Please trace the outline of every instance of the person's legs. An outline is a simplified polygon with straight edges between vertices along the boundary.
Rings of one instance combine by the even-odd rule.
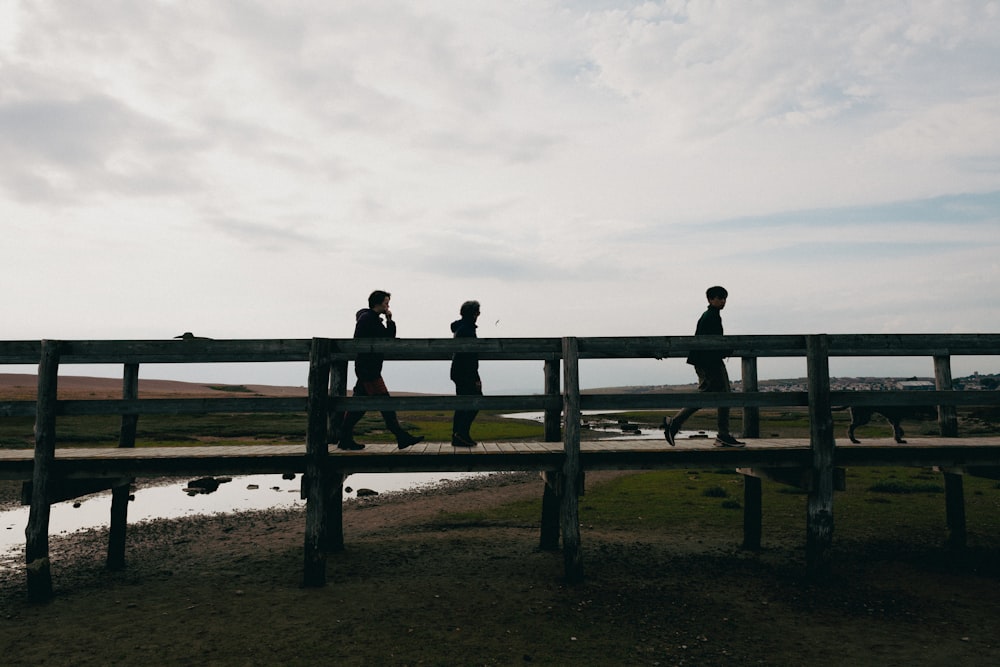
[[[355,425],[361,420],[365,413],[365,411],[344,412],[340,425],[338,443],[338,448],[348,450],[356,450],[363,449],[364,445],[355,442],[353,432]],[[368,395],[365,390],[364,384],[359,380],[356,384],[353,390],[353,396],[364,396]]]
[[[727,393],[731,392],[731,388],[727,370],[724,364],[720,362],[719,367],[715,369],[711,391]],[[717,410],[717,428],[719,436],[730,436],[730,408],[727,406],[720,406]]]
[[[724,362],[720,360],[717,366],[695,366],[695,370],[699,380],[698,387],[699,392],[731,392],[730,382]],[[674,438],[685,421],[700,409],[688,407],[681,410],[671,419],[664,419],[665,437],[669,443],[673,445]],[[724,438],[731,438],[730,431],[730,408],[726,406],[717,408],[717,424],[718,434]]]
[[[395,436],[400,450],[423,440],[424,436],[414,436],[404,430],[399,421],[396,411],[385,410],[380,412],[388,430]],[[358,387],[355,388],[355,395],[374,396],[390,396],[382,378],[378,376],[375,380],[365,381],[359,381],[358,385],[362,388],[362,393],[358,395]]]
[[[478,410],[456,410],[453,419],[453,436],[452,445],[457,446],[473,446],[477,444],[472,438],[470,433],[471,425],[478,414]],[[482,395],[481,381],[477,378],[455,380],[456,388],[456,395]]]

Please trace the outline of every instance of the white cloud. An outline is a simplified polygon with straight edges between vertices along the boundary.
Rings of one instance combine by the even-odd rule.
[[[507,336],[690,333],[710,283],[727,284],[734,295],[726,322],[732,332],[998,330],[1000,314],[973,295],[998,287],[996,226],[1000,219],[1000,78],[997,74],[998,2],[595,2],[481,3],[456,2],[145,2],[6,2],[0,10],[0,226],[11,257],[1,269],[7,284],[26,284],[2,303],[17,313],[6,337],[158,337],[190,329],[219,337],[348,335],[353,312],[376,286],[392,291],[403,336],[444,336],[460,301],[477,297],[500,324],[482,333]],[[687,368],[659,365],[648,371],[686,378]]]

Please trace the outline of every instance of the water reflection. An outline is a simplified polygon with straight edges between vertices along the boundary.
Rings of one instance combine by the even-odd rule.
[[[249,476],[206,478],[179,481],[160,486],[140,487],[134,492],[134,500],[129,503],[128,520],[130,524],[146,520],[297,506],[306,504],[300,497],[300,476],[274,474]],[[70,501],[56,503],[50,507],[49,536],[67,535],[84,529],[108,527],[110,519],[110,492],[102,492]],[[442,481],[466,478],[489,473],[438,473],[392,473],[352,474],[345,481],[344,499],[365,495],[365,491],[384,492],[417,489]],[[0,512],[0,558],[24,549],[26,528],[30,507],[23,506]],[[205,488],[214,486],[214,490],[206,492]]]

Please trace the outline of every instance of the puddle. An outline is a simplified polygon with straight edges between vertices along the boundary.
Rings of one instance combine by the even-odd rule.
[[[128,521],[130,525],[146,520],[175,518],[249,510],[289,507],[306,504],[300,497],[300,475],[291,480],[275,475],[238,476],[221,483],[214,492],[189,494],[185,489],[191,479],[160,486],[139,487],[135,492],[135,498],[128,506]],[[110,524],[111,492],[103,492],[52,505],[50,513],[49,536],[63,536],[85,529],[106,527]],[[352,474],[345,481],[345,499],[356,497],[359,488],[381,493],[413,489],[443,481],[473,477],[488,473],[402,473]],[[24,549],[29,506],[0,511],[0,558]]]

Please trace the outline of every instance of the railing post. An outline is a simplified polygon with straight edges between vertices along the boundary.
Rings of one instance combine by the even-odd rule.
[[[559,549],[559,531],[560,503],[558,490],[561,486],[560,472],[556,470],[542,471],[543,487],[542,512],[540,529],[539,550],[552,551]],[[544,391],[547,396],[558,396],[560,392],[560,372],[558,360],[544,360]],[[560,425],[562,414],[560,409],[546,409],[544,415],[544,441],[549,442],[559,442],[562,436]]]
[[[939,391],[951,391],[953,387],[952,374],[950,364],[950,355],[934,356],[935,389]],[[941,437],[958,437],[957,414],[955,406],[951,405],[945,406],[938,406],[938,418]]]
[[[546,396],[558,396],[560,392],[560,372],[558,360],[545,360],[544,365],[544,392]],[[561,433],[560,424],[562,415],[560,409],[546,409],[544,415],[544,441],[549,442],[557,442],[561,440]]]
[[[575,337],[563,338],[564,398],[564,460],[561,483],[561,502],[560,521],[562,530],[565,579],[572,584],[583,581],[583,570],[580,538],[578,498],[581,475],[580,450],[580,395],[578,342]]]
[[[306,525],[305,532],[303,585],[307,587],[320,587],[326,584],[326,550],[328,546],[328,511],[335,509],[327,507],[332,496],[328,489],[331,483],[327,462],[328,458],[327,419],[329,401],[328,392],[330,377],[330,340],[314,338],[311,345],[308,384],[308,410],[305,481],[307,488]],[[341,511],[340,507],[333,511]]]
[[[131,480],[127,480],[112,489],[109,537],[107,557],[107,567],[111,570],[122,570],[125,566],[125,555],[127,528],[128,505],[131,488]],[[124,364],[122,397],[126,400],[134,400],[138,398],[139,375],[139,363]],[[128,414],[121,417],[119,448],[134,448],[137,429],[138,414]]]
[[[50,484],[55,452],[58,372],[60,360],[61,342],[43,339],[39,364],[35,430],[35,445],[31,503],[26,531],[26,556],[27,590],[29,600],[36,602],[48,601],[53,596],[49,555]]]
[[[830,400],[829,342],[826,334],[806,336],[810,430],[810,444],[812,452],[812,467],[813,483],[808,495],[807,508],[807,568],[811,575],[825,575],[830,571],[829,552],[834,527],[833,506],[834,480],[834,447],[833,424]]]
[[[742,357],[741,362],[741,379],[742,391],[747,393],[759,391],[758,378],[758,361],[756,357]],[[743,426],[742,435],[747,438],[760,438],[760,409],[756,406],[744,406],[742,411],[743,417]]]
[[[967,529],[964,501],[964,483],[962,474],[947,472],[943,473],[945,485],[946,520],[949,531],[949,546],[959,549],[966,547]],[[935,388],[939,391],[951,391],[953,388],[950,355],[936,355],[934,359]],[[954,405],[941,405],[937,407],[940,432],[942,437],[958,437],[957,411]]]
[[[329,395],[331,399],[345,397],[347,392],[347,383],[348,363],[345,359],[331,362],[329,382]],[[339,436],[339,432],[344,412],[339,410],[335,411],[331,410],[328,415],[327,442],[334,442]],[[334,351],[332,346],[330,352]]]

